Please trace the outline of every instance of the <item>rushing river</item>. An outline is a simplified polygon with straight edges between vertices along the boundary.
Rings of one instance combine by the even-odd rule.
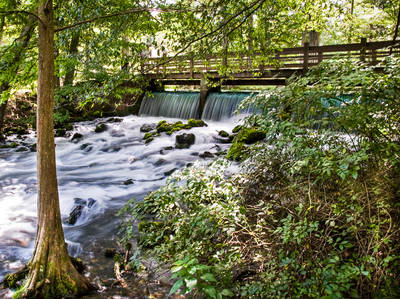
[[[71,137],[56,137],[57,168],[61,211],[64,222],[64,229],[70,255],[100,261],[106,247],[112,247],[115,243],[119,220],[115,215],[128,199],[135,198],[141,201],[145,195],[163,185],[171,172],[199,159],[207,163],[211,160],[201,159],[198,155],[206,151],[213,153],[227,149],[229,145],[217,143],[216,139],[219,130],[230,131],[235,124],[232,120],[228,122],[208,122],[208,127],[196,128],[180,131],[168,136],[164,133],[149,144],[145,144],[140,127],[144,124],[156,123],[164,118],[128,116],[121,118],[122,122],[107,122],[103,119],[75,124],[73,133],[78,132],[83,135],[83,139],[71,141]],[[32,254],[37,224],[36,211],[37,184],[36,175],[36,152],[21,152],[10,148],[0,150],[0,280],[8,273],[16,270],[29,260]],[[175,135],[190,131],[196,135],[195,144],[188,149],[171,149],[175,144]],[[83,201],[92,201],[92,205],[86,205],[77,221],[74,225],[67,224],[68,217],[75,204]],[[95,125],[105,121],[108,129],[101,133],[94,133]],[[35,137],[33,132],[22,141],[28,146],[35,143]],[[166,119],[171,123],[177,119]]]

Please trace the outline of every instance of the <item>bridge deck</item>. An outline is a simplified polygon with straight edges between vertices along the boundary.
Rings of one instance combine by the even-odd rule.
[[[171,57],[150,58],[143,68],[149,79],[161,80],[166,85],[200,85],[200,81],[206,76],[210,80],[222,81],[223,85],[284,85],[287,78],[293,75],[304,75],[310,67],[318,64],[324,60],[347,58],[367,62],[372,65],[376,65],[391,53],[389,47],[392,47],[392,53],[399,53],[400,47],[398,42],[389,41],[369,42],[362,38],[360,43],[322,46],[309,46],[307,42],[304,47],[287,48],[275,53],[273,57],[266,59],[262,53],[254,53],[250,56],[239,53],[227,53],[227,55],[210,55],[203,59],[199,59],[186,55]]]

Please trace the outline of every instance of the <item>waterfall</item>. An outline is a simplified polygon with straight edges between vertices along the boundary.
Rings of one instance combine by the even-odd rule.
[[[241,92],[215,92],[208,95],[207,99],[202,116],[202,119],[207,120],[221,120],[226,119],[231,117],[238,106],[242,100],[251,95],[251,93]],[[251,112],[249,111],[242,111],[245,112]]]
[[[155,92],[150,95],[146,95],[143,99],[139,112],[139,116],[158,116],[176,118],[186,119],[193,118],[197,118],[197,110],[198,112],[200,94],[197,92]]]

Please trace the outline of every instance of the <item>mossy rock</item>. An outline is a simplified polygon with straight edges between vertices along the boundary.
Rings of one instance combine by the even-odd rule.
[[[226,138],[230,136],[229,133],[225,132],[227,131],[222,130],[218,132],[218,135],[222,137]]]
[[[237,133],[244,127],[242,125],[238,125],[234,127],[232,131],[232,133]]]
[[[145,141],[145,144],[147,144],[153,141],[155,139],[153,137],[149,137],[151,138],[147,138]]]
[[[236,161],[241,161],[247,158],[247,149],[244,142],[239,142],[237,141],[233,143],[228,152],[225,158]]]
[[[243,142],[246,144],[252,144],[265,138],[265,132],[257,128],[253,127],[251,128],[242,128],[237,135],[234,140],[234,143],[236,139],[239,142]]]
[[[107,125],[103,123],[102,123],[98,125],[97,125],[95,129],[96,134],[97,133],[99,133],[103,132],[107,130]]]
[[[154,140],[154,137],[157,137],[161,135],[156,131],[152,132],[148,132],[144,134],[143,141],[144,139],[146,144],[149,143]]]
[[[11,142],[8,146],[10,148],[16,148],[18,145],[19,144],[15,142]]]
[[[170,131],[172,129],[173,125],[168,123],[164,120],[162,121],[161,121],[157,124],[156,128],[158,133]]]
[[[188,120],[188,125],[190,125],[192,127],[204,127],[208,125],[202,120],[200,119],[198,120],[196,120],[192,118]]]
[[[15,289],[21,286],[24,279],[28,274],[29,270],[28,267],[25,266],[25,267],[18,271],[17,272],[8,274],[4,277],[3,282],[4,287],[7,288]]]

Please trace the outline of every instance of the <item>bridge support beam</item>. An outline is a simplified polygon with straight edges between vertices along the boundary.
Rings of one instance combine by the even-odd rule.
[[[207,99],[209,93],[212,92],[217,92],[221,91],[221,86],[209,86],[207,80],[204,78],[202,78],[200,82],[200,98],[198,112],[198,119],[201,119]]]

